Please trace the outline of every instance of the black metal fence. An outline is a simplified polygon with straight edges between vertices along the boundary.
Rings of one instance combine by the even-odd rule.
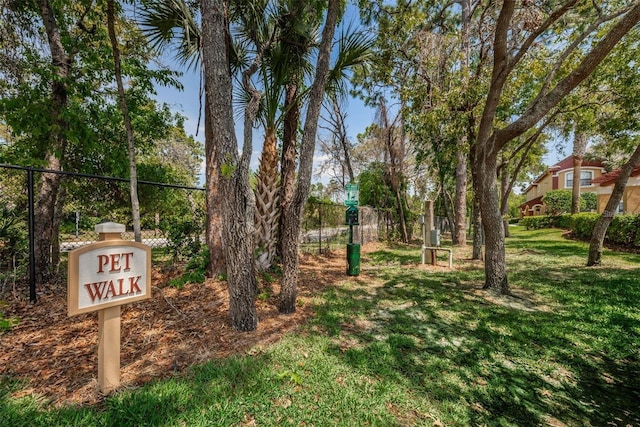
[[[123,224],[127,228],[122,238],[133,240],[133,229],[128,179],[47,170],[30,167],[0,164],[0,295],[11,285],[29,283],[31,300],[36,300],[35,285],[34,239],[34,188],[42,172],[61,174],[61,184],[55,209],[58,233],[53,239],[51,246],[51,260],[64,260],[66,252],[96,241],[98,237],[94,230],[96,224],[107,220]],[[205,241],[205,204],[203,188],[144,181],[138,181],[143,243],[153,248],[153,263],[174,261],[194,254]],[[349,228],[345,223],[345,205],[309,202],[306,207],[301,232],[301,251],[321,253],[342,247],[349,241]],[[362,244],[388,239],[394,226],[389,213],[365,206],[359,208],[359,225],[353,227],[353,242]]]
[[[8,285],[29,281],[31,301],[35,301],[34,220],[34,203],[35,185],[43,172],[61,174],[61,183],[55,208],[55,221],[59,234],[51,240],[51,261],[63,259],[66,252],[84,245],[97,241],[98,237],[94,230],[96,224],[107,220],[124,224],[127,228],[122,238],[133,240],[129,179],[47,170],[30,167],[0,164],[0,291],[1,295]],[[205,213],[204,192],[202,188],[145,181],[138,182],[143,243],[155,248],[154,257],[156,261],[176,259],[200,247],[204,240],[204,227]]]

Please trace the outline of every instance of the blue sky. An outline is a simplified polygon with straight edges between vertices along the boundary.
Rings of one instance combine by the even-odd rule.
[[[171,87],[156,87],[158,101],[168,104],[173,111],[181,114],[186,118],[185,125],[186,133],[204,143],[204,122],[202,117],[200,121],[200,125],[198,129],[198,118],[200,105],[199,96],[199,70],[185,71],[179,79],[184,87],[183,92]],[[375,119],[375,110],[368,107],[359,99],[349,97],[344,104],[347,113],[346,120],[347,132],[350,140],[355,142],[357,134],[362,133]],[[264,134],[263,129],[257,129],[253,138],[253,153],[251,165],[252,170],[257,170]],[[343,23],[347,25],[352,22],[357,23],[359,22],[357,9],[350,2]],[[242,123],[236,122],[236,132],[239,144],[242,144]],[[168,53],[164,59],[166,66],[179,69],[173,61]],[[328,177],[316,177],[317,168],[314,168],[314,182],[328,182]],[[316,149],[315,164],[321,159],[321,154]],[[320,128],[319,135],[323,132]]]
[[[198,120],[200,104],[199,97],[199,73],[197,69],[186,71],[179,79],[185,88],[182,92],[174,88],[162,87],[156,87],[158,101],[167,103],[174,112],[178,112],[186,118],[185,124],[186,132],[200,141],[204,142],[203,118],[200,118],[200,126],[198,130]],[[349,97],[345,102],[347,132],[350,140],[354,143],[358,134],[364,132],[365,128],[375,121],[375,109],[364,105],[361,99]],[[263,129],[257,129],[253,138],[253,153],[251,167],[255,171],[258,165],[264,134]],[[546,165],[552,165],[566,156],[561,153],[557,153],[553,144],[548,144],[549,152],[544,158]],[[357,8],[349,3],[343,25],[358,24],[359,20]],[[315,166],[313,181],[327,183],[330,178],[326,176],[318,177],[315,173],[319,170]],[[235,122],[239,144],[242,144],[242,123]],[[178,68],[168,55],[164,61],[167,66]],[[321,153],[316,148],[315,165],[321,160]],[[319,128],[319,136],[324,131]],[[204,184],[203,174],[200,184]]]

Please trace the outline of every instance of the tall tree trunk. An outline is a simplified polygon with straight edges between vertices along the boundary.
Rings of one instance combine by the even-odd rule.
[[[221,209],[222,199],[219,184],[217,168],[216,152],[217,152],[213,129],[211,127],[211,119],[209,115],[209,101],[206,95],[207,89],[205,85],[205,113],[204,117],[205,135],[205,162],[206,208],[206,237],[207,247],[209,251],[209,260],[207,268],[209,277],[213,278],[224,272],[225,266],[222,239],[222,226]]]
[[[591,49],[574,69],[549,89],[555,73],[551,72],[537,97],[519,117],[502,129],[495,129],[495,119],[504,86],[515,66],[519,63],[535,40],[533,36],[526,41],[513,57],[509,54],[514,50],[510,43],[511,20],[516,8],[516,1],[504,1],[496,22],[493,45],[493,66],[490,83],[479,127],[473,164],[479,179],[480,200],[486,240],[485,288],[509,293],[505,261],[503,227],[500,226],[500,213],[496,186],[497,153],[510,141],[518,137],[534,126],[570,92],[592,73],[622,38],[626,34],[640,21],[640,3],[633,3],[628,10]],[[568,11],[575,2],[567,2],[552,13],[539,30],[540,34]]]
[[[51,56],[53,72],[57,78],[52,79],[51,88],[51,102],[50,115],[51,125],[47,150],[45,157],[46,168],[56,171],[62,170],[62,165],[65,154],[67,143],[64,133],[68,126],[64,117],[64,111],[67,105],[67,89],[66,82],[70,75],[71,59],[64,49],[59,29],[51,5],[48,0],[38,0],[40,14],[46,30]],[[51,261],[50,254],[56,201],[60,183],[61,175],[52,173],[43,173],[38,184],[38,193],[34,208],[35,256],[36,283],[42,283],[48,279],[51,273]]]
[[[403,166],[404,147],[403,134],[396,138],[394,133],[395,128],[394,124],[389,120],[388,113],[384,99],[380,98],[380,102],[379,109],[384,141],[386,150],[389,157],[389,165],[388,167],[392,190],[396,201],[396,210],[399,220],[400,232],[403,242],[408,243],[408,237],[403,199],[401,192],[401,185]]]
[[[345,124],[345,115],[341,110],[340,106],[334,99],[333,108],[336,119],[337,134],[344,156],[344,165],[346,169],[348,177],[348,182],[355,182],[355,176],[352,164],[351,155],[351,147],[348,140],[347,131]]]
[[[478,173],[480,204],[485,242],[485,283],[482,289],[488,289],[504,294],[510,294],[506,272],[504,229],[500,212],[497,182],[495,172],[497,168],[497,159],[493,156],[484,156],[477,160],[475,167]]]
[[[483,260],[483,255],[482,248],[484,244],[484,237],[480,204],[477,191],[474,191],[474,193],[471,220],[471,224],[473,232],[472,249],[472,260]]]
[[[278,216],[279,212],[278,198],[279,194],[278,179],[278,157],[276,128],[267,128],[258,172],[255,192],[256,204],[255,220],[256,224],[256,241],[257,267],[261,270],[267,270],[272,264],[276,255]]]
[[[299,236],[304,207],[309,191],[312,171],[318,121],[325,88],[329,72],[331,47],[340,9],[340,0],[329,0],[327,14],[320,45],[314,81],[311,87],[300,152],[299,169],[297,183],[293,200],[289,210],[281,212],[284,218],[283,237],[283,273],[281,291],[279,299],[279,312],[284,313],[294,313],[296,308],[298,262]]]
[[[640,145],[638,145],[630,158],[622,167],[604,211],[598,219],[592,232],[590,243],[587,266],[601,265],[603,244],[606,232],[616,212],[625,190],[626,184],[632,172],[640,163]]]
[[[509,237],[509,225],[508,212],[509,214],[508,197],[510,192],[509,183],[509,175],[507,165],[503,163],[499,169],[500,179],[500,211],[501,213],[504,231],[504,236]]]
[[[581,192],[580,188],[581,168],[586,150],[587,142],[587,135],[574,128],[573,157],[573,176],[572,191],[571,214],[576,214],[580,212]]]
[[[229,36],[228,3],[222,0],[201,0],[202,22],[202,42],[205,83],[209,109],[206,113],[210,116],[212,129],[216,129],[218,148],[216,159],[216,165],[221,193],[225,195],[221,204],[221,215],[223,219],[223,237],[230,301],[229,313],[232,326],[238,331],[250,331],[256,329],[258,322],[255,300],[257,285],[254,269],[254,197],[248,181],[248,170],[251,153],[250,140],[245,142],[241,159],[238,159],[238,146],[234,130],[232,99],[232,84],[229,65]],[[258,110],[247,110],[249,117]],[[256,101],[247,108],[255,108]]]
[[[51,257],[52,272],[57,275],[59,273],[60,259],[60,227],[63,217],[63,210],[67,192],[64,183],[64,177],[63,177],[59,188],[58,197],[57,195],[52,232]]]
[[[468,139],[465,135],[462,140],[458,149],[455,176],[455,194],[454,215],[455,219],[453,224],[454,228],[452,239],[453,246],[466,246],[467,188],[468,174],[467,170],[468,156],[466,149],[468,145]],[[464,58],[464,72],[465,86],[468,87],[469,68],[470,56],[470,43],[469,30],[471,18],[471,4],[470,0],[460,0],[461,12],[461,42]]]
[[[467,194],[467,153],[462,149],[457,152],[457,161],[455,173],[455,189],[454,212],[454,232],[452,240],[454,246],[466,246],[466,232]]]
[[[278,253],[282,258],[283,250],[283,243],[284,217],[282,212],[290,212],[293,201],[295,188],[296,158],[298,130],[298,125],[300,118],[300,108],[298,96],[299,89],[299,85],[295,83],[286,84],[285,93],[285,100],[284,105],[285,115],[283,123],[283,137],[281,159],[281,180],[279,202],[278,235]]]
[[[480,192],[477,172],[474,165],[472,165],[471,172],[473,192],[471,216],[471,227],[473,231],[472,242],[472,260],[483,260],[482,247],[484,243],[484,234],[482,230],[482,220],[479,196]],[[475,159],[476,144],[472,144],[470,148],[470,158]]]
[[[115,5],[113,0],[107,1],[107,23],[114,61],[115,78],[117,86],[120,109],[122,114],[127,137],[130,178],[130,196],[132,212],[134,233],[134,238],[136,242],[142,242],[140,216],[140,210],[137,187],[137,169],[136,164],[134,135],[126,101],[125,91],[122,79],[121,65],[119,45],[115,31]]]

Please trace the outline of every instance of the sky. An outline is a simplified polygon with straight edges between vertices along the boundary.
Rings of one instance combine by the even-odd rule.
[[[200,88],[199,79],[199,69],[186,71],[178,80],[185,86],[183,91],[170,87],[156,86],[157,94],[156,98],[159,102],[168,104],[172,111],[180,114],[185,117],[185,129],[188,135],[192,135],[197,140],[204,144],[204,118],[200,116],[200,122],[198,127],[198,119],[200,106],[199,95]],[[343,103],[346,113],[346,122],[348,138],[355,143],[358,134],[363,132],[375,120],[375,110],[364,105],[363,101],[356,98],[350,97]],[[253,137],[253,154],[250,166],[252,170],[257,170],[264,137],[264,129],[257,129]],[[311,182],[321,182],[325,184],[329,182],[330,176],[317,176],[319,162],[323,160],[317,144],[314,159],[314,174]],[[350,3],[343,22],[346,26],[351,22],[359,22],[357,9]],[[240,150],[243,141],[242,132],[243,123],[236,121],[236,133]],[[168,55],[163,59],[164,65],[175,69],[179,69]],[[204,172],[201,170],[200,185],[204,185]],[[322,135],[322,129],[318,129],[318,134]]]
[[[199,95],[200,88],[199,79],[199,69],[185,71],[179,80],[184,87],[183,91],[170,87],[156,87],[158,101],[168,104],[173,111],[179,113],[185,117],[185,127],[187,134],[191,135],[200,142],[204,143],[204,119],[200,116],[200,122],[198,126],[200,104]],[[348,138],[352,142],[357,142],[357,135],[363,132],[375,119],[375,110],[365,105],[363,101],[357,98],[349,97],[343,104],[346,114],[346,122]],[[253,154],[250,168],[257,171],[265,130],[258,128],[254,134],[253,139]],[[328,183],[330,178],[328,175],[319,176],[319,163],[324,159],[317,143],[314,159],[314,171],[312,182]],[[548,144],[548,154],[543,158],[546,165],[551,166],[569,154],[557,152],[555,141]],[[349,2],[343,25],[359,24],[359,20],[357,8]],[[236,134],[241,151],[243,141],[242,132],[242,122],[236,122]],[[180,69],[168,55],[164,60],[166,66],[176,69]],[[199,184],[204,186],[204,170],[201,170]],[[319,137],[325,131],[318,129]],[[204,158],[202,164],[204,168]]]
[[[192,135],[197,140],[204,144],[204,118],[200,116],[200,122],[198,127],[198,117],[200,105],[198,75],[194,72],[187,72],[179,79],[184,86],[183,91],[167,87],[157,87],[157,101],[168,104],[172,111],[180,114],[185,117],[185,129],[188,135]],[[351,141],[356,141],[357,134],[361,133],[374,121],[375,111],[369,107],[365,106],[361,100],[354,98],[350,98],[345,101],[345,105],[347,113],[346,122],[348,136]],[[253,139],[253,154],[250,168],[253,170],[257,170],[264,134],[263,129],[257,129]],[[317,146],[314,158],[314,176],[313,181],[327,183],[329,178],[326,176],[316,177],[318,161],[323,159]],[[242,123],[236,122],[236,132],[238,143],[242,145]],[[319,134],[323,131],[319,129]]]

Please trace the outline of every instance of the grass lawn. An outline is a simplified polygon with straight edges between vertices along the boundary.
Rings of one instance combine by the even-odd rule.
[[[10,378],[0,378],[0,426],[273,426],[278,425],[313,426],[406,426],[410,425],[459,426],[477,425],[498,426],[567,426],[640,425],[640,255],[604,252],[604,267],[586,268],[587,244],[564,239],[559,230],[526,231],[514,226],[506,247],[510,284],[516,297],[497,297],[480,290],[483,280],[483,265],[466,260],[460,250],[456,255],[453,270],[420,268],[420,248],[395,245],[363,255],[361,276],[328,287],[325,293],[317,296],[315,317],[297,333],[267,347],[253,349],[246,355],[193,367],[187,374],[118,393],[106,399],[101,407],[52,407],[36,396],[12,397],[28,385]]]

